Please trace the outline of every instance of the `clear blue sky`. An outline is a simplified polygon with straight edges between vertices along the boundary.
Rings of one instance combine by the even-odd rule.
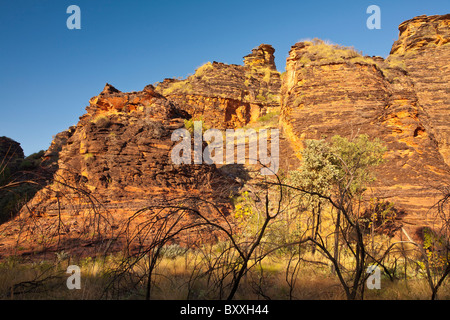
[[[261,43],[274,45],[278,70],[283,71],[289,48],[301,39],[318,37],[343,45],[352,46],[368,55],[387,56],[393,42],[398,37],[398,24],[417,15],[445,14],[450,12],[450,0],[407,1],[403,0],[301,1],[274,0],[270,1],[229,0],[225,1],[185,1],[39,0],[0,0],[0,136],[8,136],[21,143],[26,155],[48,148],[54,135],[77,123],[79,118],[84,112],[90,98],[98,94],[108,81],[122,91],[138,91],[151,84],[169,77],[186,77],[199,66],[208,61],[242,64],[242,57]],[[74,4],[81,8],[81,30],[70,30],[66,28],[67,7]],[[367,7],[374,4],[381,8],[381,30],[366,29]]]

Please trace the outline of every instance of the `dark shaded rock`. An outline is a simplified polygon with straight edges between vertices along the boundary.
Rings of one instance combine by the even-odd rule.
[[[0,161],[1,161],[5,160],[5,164],[7,162],[15,161],[17,159],[23,159],[24,157],[23,149],[21,148],[20,143],[17,142],[7,137],[2,136],[4,137],[0,137]]]

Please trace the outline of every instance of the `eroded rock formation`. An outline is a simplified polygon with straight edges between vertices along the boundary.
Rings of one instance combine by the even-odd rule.
[[[425,109],[430,121],[424,124],[428,132],[434,136],[438,143],[439,151],[448,165],[450,165],[450,115],[449,111],[450,95],[450,14],[438,16],[420,16],[404,22],[399,26],[399,39],[394,44],[391,51],[391,57],[403,65],[408,77],[412,81],[419,104]]]
[[[262,44],[244,58],[244,65],[230,65],[218,62],[208,63],[197,69],[195,74],[184,80],[166,79],[156,87],[156,91],[160,93],[197,119],[203,119],[208,126],[219,129],[241,127],[267,113],[279,109],[279,90],[281,85],[280,76],[276,69],[274,61],[274,49],[271,45]]]
[[[291,47],[286,64],[286,71],[281,77],[274,63],[274,48],[264,43],[244,57],[244,65],[230,65],[217,62],[205,64],[185,80],[166,79],[155,87],[150,85],[138,92],[123,93],[107,83],[102,92],[93,98],[77,125],[57,135],[44,156],[44,164],[55,172],[51,183],[41,190],[22,210],[21,218],[2,228],[3,248],[18,243],[18,235],[27,235],[29,244],[42,244],[44,240],[36,238],[32,225],[50,234],[67,235],[71,239],[78,235],[98,232],[101,220],[107,222],[102,225],[108,232],[119,228],[122,220],[142,208],[154,204],[181,203],[193,195],[200,195],[227,210],[229,206],[229,189],[233,185],[212,165],[173,165],[169,155],[176,142],[171,140],[171,132],[184,126],[187,119],[202,119],[208,127],[220,129],[240,127],[250,124],[269,111],[281,111],[280,121],[281,135],[280,166],[286,170],[297,169],[299,164],[297,154],[306,139],[330,138],[337,134],[348,137],[364,134],[381,139],[387,148],[386,161],[378,170],[378,181],[370,195],[386,199],[407,212],[404,222],[417,228],[427,224],[427,211],[439,195],[434,187],[449,183],[450,139],[449,79],[450,64],[449,29],[450,15],[417,17],[400,24],[399,40],[395,42],[389,58],[363,56],[353,49],[325,43],[319,40],[300,42]],[[24,215],[32,220],[23,220]]]
[[[170,151],[176,143],[170,139],[174,129],[183,128],[187,114],[177,108],[169,101],[154,91],[152,85],[139,92],[123,93],[108,84],[102,93],[91,99],[86,114],[81,117],[78,125],[67,132],[68,138],[59,153],[59,167],[56,177],[62,177],[65,184],[85,190],[94,195],[98,201],[107,207],[131,211],[136,210],[155,200],[166,201],[167,196],[177,194],[182,197],[184,193],[209,189],[208,182],[218,175],[214,166],[204,165],[174,165],[170,158]],[[58,210],[56,204],[57,200],[54,196],[45,206],[38,199],[36,210],[48,214]]]
[[[374,195],[387,198],[411,214],[404,220],[417,225],[426,223],[426,213],[435,202],[439,194],[435,188],[449,183],[450,173],[448,162],[448,143],[450,126],[449,85],[450,49],[448,45],[450,15],[445,16],[419,17],[400,24],[400,38],[393,46],[391,54],[385,61],[379,57],[364,57],[352,49],[326,44],[319,40],[298,43],[292,47],[287,62],[281,93],[282,100],[281,127],[295,151],[301,150],[303,139],[330,138],[337,134],[347,137],[365,133],[372,138],[380,138],[388,148],[385,164],[379,168],[377,186]]]
[[[184,119],[189,116],[155,91],[151,85],[138,92],[123,93],[108,84],[99,95],[91,99],[86,114],[81,117],[77,125],[58,135],[44,157],[48,161],[57,156],[57,170],[53,177],[52,183],[40,190],[22,210],[19,218],[3,226],[0,232],[10,245],[16,242],[28,250],[39,243],[40,231],[44,230],[49,247],[56,248],[56,239],[63,236],[65,242],[75,239],[92,240],[93,235],[111,240],[114,231],[122,227],[128,217],[142,209],[153,206],[187,203],[188,199],[197,196],[214,202],[226,214],[229,207],[229,193],[232,183],[219,173],[214,165],[174,164],[171,159],[171,150],[177,142],[171,140],[172,131],[184,127]],[[19,237],[17,230],[23,230]],[[81,241],[71,245],[76,247]],[[26,225],[24,229],[20,229],[22,224]]]

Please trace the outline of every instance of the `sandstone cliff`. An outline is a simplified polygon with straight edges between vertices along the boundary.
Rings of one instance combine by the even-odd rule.
[[[184,127],[186,119],[202,119],[209,127],[223,129],[255,124],[261,116],[274,111],[281,113],[278,125],[282,131],[280,157],[280,166],[286,170],[298,169],[298,153],[305,139],[331,138],[335,134],[348,137],[364,134],[381,139],[388,149],[385,164],[378,169],[378,180],[369,195],[387,199],[408,214],[402,220],[414,231],[427,224],[427,212],[436,200],[438,186],[450,183],[449,69],[450,15],[417,17],[401,24],[399,38],[394,44],[389,58],[363,56],[354,49],[326,43],[320,40],[300,42],[291,47],[283,76],[276,70],[273,47],[264,43],[244,57],[244,65],[232,65],[216,62],[204,64],[185,80],[166,79],[154,87],[150,85],[138,92],[124,93],[108,84],[98,96],[93,97],[77,125],[57,135],[45,154],[43,164],[53,173],[53,179],[22,210],[21,217],[2,227],[3,247],[17,245],[19,236],[24,245],[41,245],[55,240],[54,235],[67,235],[68,239],[94,234],[101,228],[108,234],[120,227],[126,217],[147,205],[181,202],[193,195],[200,195],[228,211],[232,182],[212,165],[173,165],[169,155],[175,143],[170,137],[173,130]],[[50,236],[45,239],[36,239],[43,231]]]
[[[392,48],[390,57],[403,64],[409,78],[413,83],[419,104],[424,108],[429,117],[429,122],[425,124],[427,131],[434,135],[438,143],[439,151],[442,155],[446,163],[450,165],[450,116],[449,110],[450,94],[450,14],[439,16],[420,16],[404,22],[399,27],[399,40],[395,42]]]
[[[435,203],[438,193],[435,188],[449,183],[448,148],[450,111],[449,100],[449,28],[450,15],[444,16],[420,17],[401,23],[399,40],[394,43],[391,55],[385,60],[379,57],[364,57],[353,49],[325,43],[319,40],[298,43],[292,47],[288,57],[281,91],[282,105],[280,125],[294,150],[301,151],[303,139],[331,138],[335,134],[348,137],[364,133],[381,139],[387,147],[386,162],[378,171],[377,187],[374,191],[374,196],[385,197],[410,214],[403,221],[418,226],[426,224],[426,212]]]
[[[156,87],[156,91],[175,103],[180,108],[188,112],[192,117],[203,120],[208,126],[219,129],[241,127],[263,115],[271,111],[279,109],[279,90],[281,85],[280,76],[276,69],[274,61],[274,50],[271,45],[262,44],[244,58],[244,65],[229,65],[217,62],[208,63],[197,69],[194,75],[190,76],[185,80],[166,79]]]
[[[229,192],[222,190],[227,179],[219,173],[214,165],[176,165],[172,163],[170,151],[177,142],[171,140],[171,134],[175,129],[184,128],[184,119],[189,116],[155,91],[151,84],[139,92],[124,93],[107,84],[102,92],[90,100],[90,104],[76,126],[56,136],[54,141],[44,156],[44,162],[57,159],[57,169],[50,184],[41,189],[22,210],[18,218],[2,226],[0,233],[3,237],[4,251],[16,243],[30,251],[45,245],[48,249],[60,244],[61,236],[68,247],[78,246],[82,243],[100,237],[104,244],[105,239],[112,239],[115,230],[120,229],[128,217],[139,210],[150,206],[186,203],[187,199],[200,195],[205,199],[213,200],[215,204],[226,213],[229,203]],[[225,185],[228,189],[233,185],[228,182]],[[39,238],[45,236],[45,241]]]

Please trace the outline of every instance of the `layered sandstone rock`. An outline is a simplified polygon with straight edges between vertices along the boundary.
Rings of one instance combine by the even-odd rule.
[[[171,134],[175,129],[184,128],[184,120],[188,115],[177,108],[170,102],[154,91],[153,86],[148,86],[141,92],[123,93],[107,84],[102,93],[90,100],[90,105],[75,128],[71,128],[66,134],[66,139],[58,154],[59,169],[55,177],[64,179],[64,184],[75,186],[94,195],[98,201],[107,207],[131,211],[136,210],[157,199],[164,202],[171,196],[185,194],[194,190],[209,189],[208,182],[219,176],[214,166],[202,165],[173,165],[171,158],[171,150],[177,142],[171,140]],[[35,209],[30,209],[35,213],[50,214],[59,208],[55,205],[58,199],[54,198],[44,204],[39,199]]]
[[[385,197],[410,214],[403,220],[418,226],[426,224],[427,213],[439,195],[435,188],[449,183],[448,149],[450,109],[448,103],[449,84],[448,71],[450,58],[447,44],[449,20],[449,15],[436,17],[418,17],[400,25],[400,39],[394,44],[391,56],[385,61],[379,57],[363,57],[351,48],[329,45],[319,40],[298,43],[292,47],[288,58],[281,92],[282,106],[280,126],[295,152],[301,150],[305,139],[329,138],[337,134],[347,137],[352,137],[358,134],[367,134],[372,138],[380,138],[388,148],[385,164],[379,168],[377,185],[374,196]]]
[[[257,68],[269,68],[276,71],[276,67],[274,59],[274,55],[275,49],[270,45],[265,44],[261,44],[259,47],[252,50],[252,53],[244,57],[244,62],[245,66]]]
[[[449,16],[416,17],[401,24],[399,40],[395,42],[389,58],[363,56],[353,49],[325,43],[319,40],[299,42],[291,48],[283,77],[277,72],[274,60],[274,48],[264,43],[244,57],[244,65],[230,65],[217,62],[205,64],[185,80],[166,79],[155,87],[149,86],[138,92],[123,93],[108,84],[98,96],[92,98],[78,124],[57,135],[44,156],[44,164],[52,174],[51,183],[44,188],[23,208],[19,219],[1,227],[2,246],[22,244],[24,233],[29,244],[46,244],[41,234],[65,236],[70,240],[83,235],[98,234],[100,228],[111,233],[120,228],[126,217],[145,207],[157,204],[181,203],[198,194],[227,211],[231,184],[213,165],[173,165],[169,154],[176,143],[170,139],[173,131],[184,127],[187,119],[203,119],[207,127],[222,129],[254,124],[259,117],[271,111],[281,111],[280,166],[286,170],[298,169],[299,163],[297,155],[305,139],[331,138],[335,134],[348,137],[364,134],[381,139],[387,147],[386,161],[378,170],[377,184],[370,195],[386,199],[407,212],[404,223],[419,227],[427,224],[427,211],[435,202],[438,195],[435,187],[450,183],[449,68]]]
[[[433,48],[440,47],[450,42],[450,14],[440,15],[428,16],[424,15],[412,18],[412,19],[405,21],[399,25],[399,39],[392,45],[391,54],[405,54],[405,53],[420,49]]]
[[[274,110],[279,109],[279,90],[281,85],[280,76],[276,69],[274,61],[274,50],[272,46],[264,44],[253,50],[251,54],[244,57],[244,66],[238,65],[230,65],[218,62],[208,63],[197,69],[194,75],[190,76],[185,80],[166,79],[157,86],[156,90],[196,119],[202,119],[207,126],[219,129],[241,127],[267,113]]]
[[[399,40],[394,43],[391,52],[391,58],[401,63],[412,82],[419,102],[429,116],[430,121],[426,125],[427,131],[435,137],[439,145],[439,150],[447,164],[450,164],[450,50],[450,14],[438,16],[420,16],[404,22],[399,26]]]
[[[214,165],[174,164],[171,158],[171,150],[177,142],[171,140],[173,130],[184,128],[184,119],[189,116],[162,96],[155,92],[153,86],[147,86],[143,91],[124,93],[107,84],[99,95],[91,99],[86,114],[81,117],[77,125],[58,135],[45,155],[46,162],[57,157],[57,170],[53,177],[52,183],[40,190],[22,210],[20,216],[12,222],[2,226],[0,233],[4,240],[2,250],[19,243],[25,248],[36,247],[39,242],[39,237],[46,236],[48,247],[59,245],[61,236],[67,242],[76,239],[86,239],[99,236],[103,239],[112,239],[115,231],[121,229],[127,218],[142,209],[152,206],[162,206],[186,204],[189,199],[199,196],[212,202],[226,214],[229,204],[229,193],[232,183],[219,173]],[[22,230],[19,240],[17,230]],[[25,229],[20,229],[20,225],[26,225]]]

